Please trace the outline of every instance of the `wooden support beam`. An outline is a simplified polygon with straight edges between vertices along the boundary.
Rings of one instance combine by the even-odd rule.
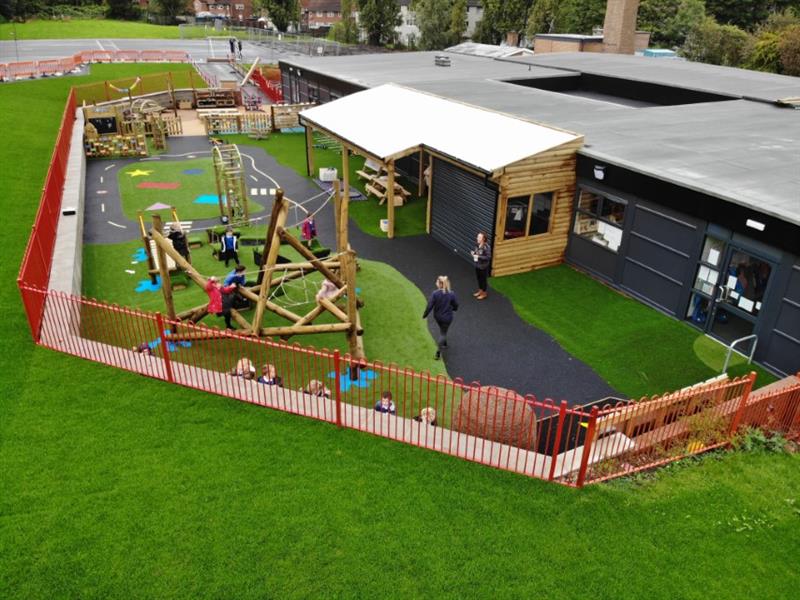
[[[323,307],[335,317],[340,321],[346,323],[350,323],[349,319],[347,314],[329,300],[324,298],[318,300],[319,304]]]
[[[351,327],[350,323],[333,323],[331,324],[325,324],[296,326],[298,325],[262,328],[260,332],[261,336],[275,336],[279,337],[287,335],[297,335],[340,332],[348,331]]]
[[[315,169],[314,160],[313,128],[307,125],[305,127],[306,145],[307,173],[309,177],[313,177]]]
[[[350,355],[357,358],[363,358],[363,356],[359,356],[358,334],[357,332],[358,310],[356,294],[355,277],[355,254],[351,249],[339,255],[343,266],[342,270],[344,275],[348,291],[347,300],[347,321],[350,326],[347,335]]]
[[[239,311],[235,309],[231,309],[231,315],[232,317],[242,329],[245,335],[251,335],[251,325],[249,321],[241,315]]]
[[[148,270],[152,284],[156,283],[155,271],[156,272],[155,262],[152,255],[152,250],[150,244],[150,240],[147,234],[146,227],[144,223],[143,213],[140,211],[137,213],[141,236],[148,262]]]
[[[175,320],[176,318],[170,275],[167,263],[167,258],[164,247],[165,244],[157,244],[158,264],[161,280],[161,286],[165,303],[167,314],[171,320]],[[163,224],[159,214],[153,214],[152,219],[153,229],[159,231],[163,231]]]
[[[348,249],[349,242],[348,237],[349,204],[350,194],[350,173],[349,150],[346,146],[342,146],[342,151],[343,187],[337,222],[337,252],[342,252]]]
[[[207,279],[193,270],[192,265],[185,260],[172,246],[170,242],[160,232],[153,228],[150,233],[157,246],[161,246],[169,257],[173,259],[177,266],[186,272],[189,277],[204,290],[207,283]]]
[[[268,299],[266,299],[264,307],[282,317],[295,323],[301,319],[301,316],[272,302]],[[259,296],[248,289],[241,286],[238,291],[241,295],[250,300],[255,302],[259,302]]]
[[[389,161],[387,164],[387,207],[388,229],[387,236],[390,240],[394,237],[395,219],[395,206],[394,201],[395,189],[395,168],[394,161]]]
[[[208,305],[206,303],[190,309],[177,313],[176,318],[182,321],[185,320],[189,320],[193,322],[197,322],[199,320],[207,314],[207,309]]]
[[[288,214],[288,205],[282,189],[278,188],[276,192],[269,226],[264,248],[264,253],[262,257],[262,277],[258,300],[255,309],[252,326],[253,335],[259,335],[261,331],[261,323],[271,287],[272,276],[280,248],[280,239],[279,235],[285,225]]]
[[[342,196],[341,195],[341,181],[337,178],[333,183],[333,192],[334,194],[333,199],[335,227],[335,231],[337,238],[337,249],[339,245],[339,238]]]
[[[424,176],[424,171],[425,167],[424,160],[426,155],[424,151],[420,149],[419,154],[419,158],[418,181],[418,192],[417,196],[421,197],[424,191],[424,183],[425,185]]]
[[[334,272],[324,265],[322,261],[315,257],[311,251],[302,244],[282,227],[278,230],[279,237],[311,262],[317,270],[321,272],[324,276],[337,286],[337,288],[341,288],[344,284],[342,281]]]
[[[230,337],[228,336],[230,335],[223,330],[210,330],[206,331],[170,334],[164,336],[165,340],[169,342],[190,341],[217,339]]]

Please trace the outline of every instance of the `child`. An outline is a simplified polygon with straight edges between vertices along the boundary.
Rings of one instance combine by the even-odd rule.
[[[230,308],[226,309],[223,305],[223,294],[233,294],[237,286],[229,286],[225,287],[221,286],[218,280],[215,276],[210,276],[205,287],[205,291],[209,297],[209,301],[207,310],[209,314],[213,314],[224,317],[227,329],[233,329]]]
[[[240,265],[238,254],[238,238],[234,235],[232,227],[227,227],[225,234],[220,240],[220,259],[225,261],[225,266],[227,267],[230,260],[234,260],[237,265]]]
[[[321,397],[330,398],[330,390],[324,386],[322,382],[318,380],[310,380],[306,388],[301,390],[301,392],[317,397]]]
[[[374,408],[375,411],[381,413],[386,413],[394,415],[396,414],[396,409],[394,404],[392,400],[392,393],[389,391],[384,391],[381,396],[381,398],[376,404]]]
[[[420,411],[420,414],[414,417],[415,421],[433,426],[437,426],[437,419],[436,410],[431,407],[426,407]]]
[[[181,228],[180,224],[174,222],[170,224],[170,231],[167,237],[172,241],[173,247],[187,262],[190,262],[190,256],[187,239]]]
[[[236,366],[231,370],[230,374],[235,377],[241,377],[245,379],[250,380],[255,377],[255,368],[249,358],[243,357],[237,361]]]
[[[269,364],[264,364],[262,368],[262,375],[256,380],[260,383],[268,385],[274,385],[281,386],[282,382],[281,378],[277,376],[276,369],[273,365]]]
[[[302,224],[301,230],[301,234],[302,238],[305,242],[309,242],[317,236],[317,231],[315,223],[314,218],[310,216],[305,218]]]
[[[320,288],[316,295],[316,300],[318,301],[321,299],[330,299],[336,295],[338,291],[338,289],[334,283],[327,279],[324,279],[322,283]]]
[[[227,275],[225,279],[223,284],[224,286],[237,285],[244,286],[246,282],[245,271],[246,273],[246,267],[243,265],[237,265],[237,267]]]
[[[132,348],[133,352],[142,354],[152,356],[153,352],[148,343],[144,342]]]

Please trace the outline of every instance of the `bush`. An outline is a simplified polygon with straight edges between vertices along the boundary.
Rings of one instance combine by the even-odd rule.
[[[767,434],[763,430],[751,427],[747,427],[740,432],[733,441],[732,444],[735,449],[747,452],[757,452],[780,453],[785,452],[787,441],[780,433],[773,433]]]
[[[58,19],[68,18],[79,19],[99,19],[104,18],[107,8],[103,5],[85,5],[75,6],[67,4],[63,4],[49,5],[43,2],[34,15],[41,18]]]
[[[781,36],[776,33],[766,32],[761,34],[755,43],[751,54],[747,62],[746,66],[750,69],[775,73],[782,73],[782,67],[779,46]]]
[[[686,41],[680,54],[690,60],[719,65],[737,67],[741,66],[748,60],[753,44],[753,39],[751,35],[736,26],[730,25],[720,25],[712,18],[706,18],[692,29],[687,36]]]
[[[784,74],[794,76],[800,76],[800,25],[796,25],[785,29],[782,33],[781,38],[778,44],[778,48],[782,70]]]

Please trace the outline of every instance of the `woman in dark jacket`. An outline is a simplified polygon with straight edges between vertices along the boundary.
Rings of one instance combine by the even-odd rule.
[[[486,234],[482,232],[477,234],[477,245],[471,253],[475,263],[476,273],[479,289],[473,294],[478,300],[482,300],[488,297],[487,289],[488,285],[488,275],[491,262],[491,247],[488,242]]]
[[[438,360],[441,356],[441,352],[443,348],[447,348],[447,342],[446,335],[453,319],[453,314],[458,308],[458,304],[456,296],[450,289],[450,283],[447,276],[439,276],[436,281],[436,289],[431,295],[422,318],[427,318],[428,314],[432,312],[440,331],[437,350],[434,358]]]

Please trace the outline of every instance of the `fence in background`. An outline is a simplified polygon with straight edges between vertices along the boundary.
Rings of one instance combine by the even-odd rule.
[[[51,349],[173,383],[328,422],[533,477],[577,487],[653,467],[727,444],[743,425],[767,428],[795,438],[800,432],[800,380],[790,378],[751,394],[755,374],[743,378],[713,382],[631,404],[583,410],[498,388],[439,377],[377,362],[355,361],[338,353],[225,333],[204,326],[172,322],[160,316],[48,290],[49,278],[75,111],[75,93],[70,92],[33,229],[17,280],[35,342]],[[240,358],[246,358],[256,366],[274,365],[283,385],[267,385],[230,374]],[[390,412],[379,412],[375,406],[384,390],[392,393],[394,405]],[[216,339],[184,341],[174,337],[176,333],[202,334]],[[331,389],[312,395],[313,380]]]
[[[9,63],[0,63],[0,81],[23,79],[45,76],[58,75],[71,72],[82,64],[97,63],[126,62],[189,62],[188,52],[182,51],[144,50],[140,51],[126,50],[122,51],[86,50],[69,57],[36,61],[28,61]]]
[[[130,91],[130,96],[135,97],[168,90],[205,88],[208,84],[205,79],[192,69],[181,71],[165,72],[92,83],[73,86],[77,104],[103,102],[128,98],[127,89],[136,84]]]

